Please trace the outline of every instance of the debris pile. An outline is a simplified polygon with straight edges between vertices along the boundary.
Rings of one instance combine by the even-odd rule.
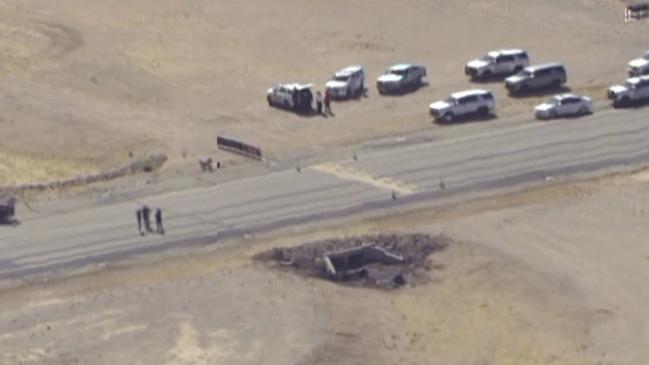
[[[318,241],[292,247],[281,247],[259,254],[258,259],[275,262],[280,266],[308,276],[321,278],[347,284],[391,289],[410,283],[430,266],[429,255],[446,247],[451,240],[445,236],[432,236],[425,234],[384,234],[382,235],[368,235]]]

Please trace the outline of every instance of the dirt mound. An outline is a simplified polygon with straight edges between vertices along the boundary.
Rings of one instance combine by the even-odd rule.
[[[426,277],[425,272],[434,266],[428,258],[432,253],[448,246],[450,239],[444,235],[434,236],[423,234],[382,234],[332,239],[313,242],[293,247],[280,247],[257,255],[257,259],[272,262],[283,268],[308,276],[321,278],[345,284],[392,289],[409,283],[414,284]]]

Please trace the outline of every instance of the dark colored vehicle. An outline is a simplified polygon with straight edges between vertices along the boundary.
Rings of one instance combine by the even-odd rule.
[[[546,64],[531,66],[525,68],[517,74],[506,78],[505,85],[508,91],[512,94],[524,93],[530,91],[545,88],[557,88],[567,82],[567,73],[565,67],[559,63],[548,63]]]
[[[15,199],[10,196],[6,195],[4,196],[0,196],[0,222],[6,222],[10,221],[13,217],[15,213]]]

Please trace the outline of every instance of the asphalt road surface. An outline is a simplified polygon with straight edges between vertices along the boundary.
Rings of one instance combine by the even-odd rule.
[[[649,163],[649,109],[620,110],[606,110],[589,117],[548,122],[532,122],[523,120],[498,129],[481,128],[481,132],[470,135],[407,145],[398,145],[364,152],[355,159],[322,163],[267,174],[203,188],[164,194],[146,198],[148,206],[164,208],[166,235],[148,234],[141,237],[137,231],[134,211],[142,202],[134,201],[105,204],[59,214],[47,213],[29,215],[17,227],[0,226],[0,279],[12,279],[119,259],[170,248],[213,243],[215,241],[302,223],[312,223],[378,209],[384,209],[416,202],[435,202],[439,198],[514,186],[526,183],[543,183],[552,179],[565,179],[580,173],[593,173],[614,167],[639,167]]]

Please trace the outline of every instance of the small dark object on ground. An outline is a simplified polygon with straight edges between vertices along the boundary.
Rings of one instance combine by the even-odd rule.
[[[416,278],[421,278],[423,272],[427,271],[429,256],[434,252],[446,248],[451,240],[445,236],[432,236],[425,234],[385,234],[381,235],[370,235],[318,241],[293,247],[280,247],[257,255],[256,259],[277,263],[279,268],[291,270],[310,277],[316,277],[350,285],[364,286],[387,289],[392,289],[413,283]]]

